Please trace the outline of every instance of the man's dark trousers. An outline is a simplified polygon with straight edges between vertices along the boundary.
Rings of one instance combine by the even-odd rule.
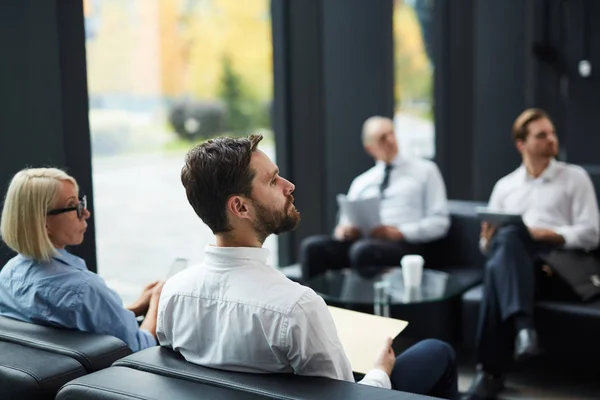
[[[395,241],[367,238],[354,241],[339,241],[328,235],[319,235],[307,238],[302,242],[299,255],[303,279],[309,279],[328,270],[350,268],[356,268],[378,266],[398,266],[402,257],[408,254],[423,254],[422,245],[409,243],[402,241]]]
[[[541,258],[555,247],[554,246],[537,242],[532,239],[526,227],[522,225],[511,225],[500,228],[490,242],[488,257],[485,268],[483,296],[480,312],[476,344],[477,360],[487,372],[500,374],[504,372],[514,337],[515,331],[511,318],[518,314],[533,319],[533,314],[536,284]]]

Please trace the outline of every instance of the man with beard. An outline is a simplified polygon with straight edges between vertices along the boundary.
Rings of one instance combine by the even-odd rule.
[[[268,250],[261,248],[267,236],[295,229],[301,217],[293,204],[294,185],[279,175],[277,166],[256,146],[263,137],[252,135],[244,139],[218,138],[196,146],[188,152],[181,176],[188,200],[197,214],[212,230],[216,237],[216,245],[206,247],[206,258],[200,266],[183,271],[173,277],[165,284],[159,303],[157,334],[160,344],[179,352],[190,362],[209,367],[234,371],[262,373],[291,373],[353,381],[352,369],[339,340],[333,320],[325,303],[312,289],[291,281],[276,269],[266,264]],[[360,383],[448,398],[456,397],[457,380],[453,349],[444,343],[436,340],[423,340],[396,358],[389,338],[383,345],[372,369]]]
[[[591,250],[598,245],[600,228],[597,201],[594,188],[590,178],[583,168],[554,160],[558,153],[558,141],[553,123],[545,112],[539,109],[527,109],[519,115],[513,126],[513,139],[522,157],[522,166],[498,181],[493,190],[489,203],[489,208],[502,212],[521,215],[525,225],[511,225],[496,227],[484,222],[482,226],[480,246],[487,256],[485,270],[484,291],[476,343],[478,371],[469,391],[469,399],[492,398],[503,388],[503,377],[510,348],[510,341],[514,336],[514,347],[513,358],[518,362],[536,355],[540,352],[533,319],[534,295],[536,288],[542,290],[548,284],[548,274],[544,272],[543,257],[555,248]]]

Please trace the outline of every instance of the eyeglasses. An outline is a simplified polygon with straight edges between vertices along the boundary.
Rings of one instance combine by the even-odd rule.
[[[47,215],[55,215],[72,211],[77,211],[77,215],[78,219],[82,219],[84,212],[87,208],[87,197],[84,195],[83,197],[79,199],[79,203],[76,205],[77,206],[58,209],[51,210],[47,212]]]

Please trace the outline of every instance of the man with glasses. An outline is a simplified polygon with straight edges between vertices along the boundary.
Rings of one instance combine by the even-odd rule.
[[[590,178],[582,167],[554,160],[558,153],[558,140],[553,123],[545,112],[539,109],[527,109],[518,116],[513,126],[513,139],[522,157],[522,164],[516,170],[499,180],[493,189],[488,208],[500,212],[521,215],[524,224],[497,227],[483,221],[482,225],[480,246],[486,255],[484,289],[476,344],[478,371],[469,391],[469,399],[493,398],[503,389],[503,376],[510,352],[508,346],[515,332],[513,358],[518,362],[537,355],[540,351],[533,320],[534,294],[537,284],[540,289],[548,278],[542,257],[557,248],[590,250],[598,246],[600,228],[596,194]]]

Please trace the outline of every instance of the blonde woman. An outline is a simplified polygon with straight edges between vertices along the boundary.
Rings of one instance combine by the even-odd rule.
[[[157,344],[156,339],[156,315],[162,282],[154,282],[145,287],[141,296],[130,307],[124,308],[120,297],[106,285],[103,279],[88,270],[84,260],[69,253],[65,247],[82,244],[87,226],[86,220],[90,217],[85,196],[80,198],[77,182],[63,171],[55,168],[33,168],[20,171],[13,177],[7,192],[2,212],[0,231],[3,241],[18,254],[5,265],[0,272],[0,315],[25,321],[85,331],[112,335],[124,341],[134,352]],[[143,324],[138,326],[136,315],[146,315]]]

